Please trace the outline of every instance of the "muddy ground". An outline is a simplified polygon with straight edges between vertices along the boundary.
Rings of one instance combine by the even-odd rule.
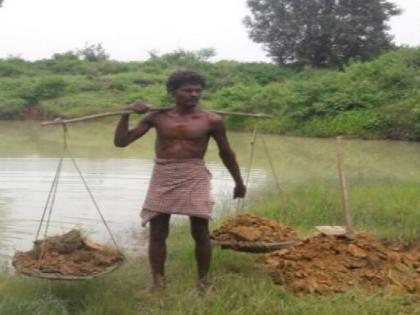
[[[420,247],[417,243],[407,244],[384,244],[367,234],[358,234],[354,242],[342,237],[320,235],[309,238],[296,245],[285,250],[278,251],[262,256],[257,260],[269,271],[274,283],[284,285],[290,290],[298,294],[313,293],[328,294],[346,291],[355,288],[371,293],[375,293],[382,290],[386,293],[404,294],[409,293],[420,294]]]
[[[407,293],[420,294],[420,244],[415,242],[410,244],[396,243],[383,243],[366,233],[359,233],[354,241],[338,236],[329,236],[321,234],[300,241],[286,249],[282,249],[259,257],[257,261],[267,270],[276,284],[284,285],[290,290],[298,294],[316,293],[327,294],[347,291],[353,289],[359,289],[371,293],[382,291],[386,293],[407,294]],[[212,233],[212,238],[220,242],[235,242],[239,244],[274,243],[298,239],[296,232],[291,228],[266,219],[247,214],[242,214],[225,221],[223,225]]]

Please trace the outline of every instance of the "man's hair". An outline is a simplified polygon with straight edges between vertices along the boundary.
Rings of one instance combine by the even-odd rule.
[[[187,84],[198,84],[202,86],[202,88],[206,88],[206,81],[205,77],[198,73],[194,71],[186,70],[180,70],[171,74],[168,79],[166,83],[166,88],[169,93],[174,91],[181,87],[182,85]]]

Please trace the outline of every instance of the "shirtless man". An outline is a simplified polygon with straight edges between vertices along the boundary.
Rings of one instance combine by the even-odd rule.
[[[169,231],[170,214],[184,214],[190,216],[191,234],[195,242],[195,250],[198,272],[198,285],[200,289],[205,289],[211,258],[211,251],[208,222],[212,204],[209,192],[210,175],[204,164],[203,159],[208,147],[210,136],[214,139],[218,147],[221,159],[232,176],[235,183],[233,198],[241,198],[245,196],[246,191],[235,156],[228,142],[223,121],[219,115],[201,110],[198,106],[202,91],[205,87],[205,79],[198,73],[191,71],[177,71],[170,76],[166,84],[167,90],[176,104],[171,108],[158,111],[150,111],[135,128],[129,129],[129,114],[122,115],[115,132],[114,144],[118,147],[124,147],[143,136],[152,128],[156,129],[157,136],[155,144],[155,166],[145,203],[142,212],[143,224],[150,223],[149,258],[153,281],[153,289],[160,289],[164,287],[164,266],[166,258],[166,241]],[[134,103],[126,108],[141,114],[149,112],[150,107],[142,103]]]

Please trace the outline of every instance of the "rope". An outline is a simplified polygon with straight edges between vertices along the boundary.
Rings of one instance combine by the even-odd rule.
[[[67,135],[68,129],[66,124],[62,122],[63,132],[63,148],[62,152],[48,195],[41,218],[37,231],[36,235],[35,240],[38,240],[43,225],[45,221],[44,240],[47,236],[49,227],[51,219],[55,201],[59,179],[61,171],[65,153],[67,152],[70,159],[82,181],[99,215],[109,234],[116,249],[120,250],[115,238],[104,217],[100,209],[98,204],[95,199],[92,192],[75,160],[68,147]],[[43,247],[40,255],[40,259],[39,268],[41,265],[42,259],[44,255],[44,249]],[[49,209],[47,219],[45,220],[47,209]]]
[[[261,138],[262,140],[266,155],[269,162],[272,173],[273,174],[276,186],[280,194],[283,195],[283,193],[282,189],[280,185],[279,179],[275,171],[274,164],[271,158],[271,156],[269,152],[268,147],[265,140],[263,136]]]
[[[40,223],[37,230],[36,237],[35,235],[35,240],[38,240],[39,236],[40,233],[47,209],[49,205],[53,192],[54,190],[54,195],[56,192],[55,187],[58,180],[58,177],[61,169],[61,165],[63,160],[63,156],[61,156],[55,174],[52,184],[50,188],[46,202],[44,208],[41,218]]]
[[[50,206],[46,223],[46,225],[44,233],[44,239],[46,238],[48,231],[49,225],[51,220],[52,212],[54,205],[56,197],[57,190],[59,181],[59,174],[61,173],[62,165],[63,158],[59,161],[61,162],[60,165],[58,172],[57,181],[56,179],[55,185],[53,189],[52,198],[50,205]]]
[[[44,239],[46,237],[51,216],[53,206],[57,190],[59,178],[61,172],[63,160],[64,158],[64,154],[67,148],[67,128],[66,124],[62,124],[63,130],[63,148],[55,174],[53,181],[50,188],[41,218],[37,231],[35,238],[35,240],[38,240],[42,227],[48,207],[50,206],[50,210],[48,216],[46,227],[44,235]],[[51,199],[52,197],[52,202]],[[51,200],[51,204],[50,203]]]
[[[96,209],[110,236],[116,248],[119,250],[119,248],[113,234],[106,221],[100,209],[98,204],[95,199],[92,192],[80,170],[74,158],[68,149],[67,150],[67,151],[71,160],[81,179]]]
[[[245,186],[248,187],[248,183],[249,183],[251,169],[254,156],[255,146],[257,134],[257,121],[255,121],[253,132],[253,135],[250,143],[251,147],[250,158],[248,165],[246,178],[245,182]],[[237,203],[237,212],[239,209],[239,212],[243,212],[245,205],[246,194],[243,199],[239,199]]]
[[[64,123],[62,124],[63,130],[63,154],[65,150],[68,149],[67,140],[67,135],[68,129],[66,124]]]
[[[275,170],[273,161],[271,157],[269,149],[264,137],[262,136],[261,136],[265,152],[266,155],[274,178],[276,187],[279,193],[281,199],[284,204],[287,204],[287,199],[286,195],[281,187],[279,179]],[[287,211],[286,214],[287,216]]]
[[[254,156],[255,147],[257,132],[257,122],[255,122],[252,139],[250,143],[251,147],[250,159],[249,162],[248,166],[246,179],[245,184],[247,186],[249,182],[250,177],[250,173]]]

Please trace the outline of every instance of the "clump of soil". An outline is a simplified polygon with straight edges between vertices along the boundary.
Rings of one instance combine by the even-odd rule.
[[[224,222],[223,225],[212,233],[211,238],[220,242],[260,243],[276,243],[291,240],[296,240],[297,236],[296,232],[288,226],[282,225],[267,219],[248,214],[243,214],[235,217]]]
[[[322,234],[307,239],[295,246],[288,249],[275,252],[262,256],[259,261],[269,270],[274,283],[284,285],[293,292],[302,294],[315,292],[323,294],[328,294],[336,292],[342,292],[354,288],[358,288],[371,293],[382,288],[389,293],[403,294],[408,293],[420,293],[420,246],[387,246],[365,234],[359,234],[353,242],[345,238],[336,236],[327,236]]]
[[[14,255],[12,263],[17,270],[24,273],[29,273],[32,271],[38,271],[42,273],[55,273],[68,276],[85,276],[98,274],[115,265],[120,264],[123,260],[123,255],[117,250],[107,248],[103,246],[85,239],[78,230],[72,230],[69,232],[59,236],[50,237],[44,240],[39,240],[34,242],[33,249],[27,252],[18,252]]]

